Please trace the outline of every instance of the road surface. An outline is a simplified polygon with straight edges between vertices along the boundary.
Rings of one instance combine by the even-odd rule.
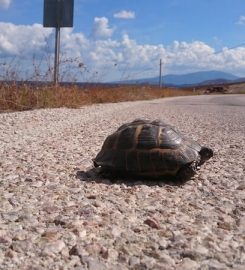
[[[244,213],[245,187],[244,175],[245,171],[245,95],[237,95],[180,97],[157,100],[86,106],[79,109],[50,109],[0,114],[0,269],[175,269],[244,269],[245,261],[244,239],[245,231],[245,217]],[[105,138],[123,123],[131,121],[136,118],[161,119],[175,126],[185,134],[214,150],[215,156],[202,166],[198,174],[182,186],[160,181],[144,180],[130,181],[120,178],[115,180],[101,179],[95,175],[90,178],[83,178],[81,172],[89,169]]]

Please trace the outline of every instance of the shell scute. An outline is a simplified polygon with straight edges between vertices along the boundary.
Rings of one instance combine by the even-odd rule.
[[[138,152],[134,150],[132,150],[127,152],[126,163],[127,161],[126,166],[126,168],[125,168],[127,172],[132,172],[136,170],[137,170],[141,169],[139,167],[138,156]]]
[[[155,126],[147,125],[143,125],[141,129],[140,133],[137,140],[137,149],[148,149],[157,148],[158,146],[157,142],[158,142],[157,136],[158,138],[158,133],[159,127]]]
[[[159,139],[159,148],[166,149],[175,149],[179,148],[182,142],[182,138],[180,134],[175,131],[171,126],[166,126],[168,127],[163,127],[160,129],[159,136],[158,141]]]
[[[136,130],[136,127],[133,127],[129,128],[125,128],[120,131],[117,136],[118,136],[117,149],[128,149],[133,148],[134,144],[134,138]]]

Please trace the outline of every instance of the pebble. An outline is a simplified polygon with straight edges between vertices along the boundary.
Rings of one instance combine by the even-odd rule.
[[[161,262],[162,262],[166,265],[170,266],[170,267],[175,265],[175,260],[168,255],[169,254],[162,253],[160,256],[160,258]]]
[[[133,268],[140,263],[140,259],[138,257],[134,256],[133,256],[129,258],[129,265],[132,269]]]
[[[56,254],[62,251],[62,249],[64,249],[66,245],[65,244],[62,240],[58,240],[52,243],[49,243],[45,246],[43,252],[41,252],[45,255],[49,256],[53,254]]]
[[[87,262],[88,264],[88,269],[91,270],[96,270],[100,269],[101,270],[105,270],[107,269],[106,265],[102,262],[98,260],[90,258],[90,260],[89,258]]]
[[[181,263],[176,266],[176,270],[195,270],[199,268],[199,267],[198,263],[188,258],[184,258]]]
[[[240,184],[239,185],[237,188],[237,190],[245,190],[245,182],[244,182]]]
[[[160,229],[160,227],[159,223],[156,219],[152,218],[148,218],[143,222],[152,228],[156,229]]]

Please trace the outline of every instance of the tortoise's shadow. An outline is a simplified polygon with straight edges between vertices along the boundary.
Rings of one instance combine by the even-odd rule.
[[[124,184],[128,186],[144,185],[151,186],[166,186],[164,185],[173,186],[183,186],[189,179],[182,180],[178,180],[173,177],[164,177],[158,178],[142,177],[138,176],[126,175],[122,173],[109,173],[103,172],[98,168],[91,168],[86,171],[77,171],[76,176],[76,178],[80,180],[80,181],[89,182],[101,183],[109,185],[120,184]]]

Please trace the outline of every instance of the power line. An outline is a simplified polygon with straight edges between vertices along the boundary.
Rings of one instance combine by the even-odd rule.
[[[233,46],[234,47],[228,47],[227,50],[231,50],[236,48],[243,47],[245,46],[245,43],[241,43],[241,44]],[[223,52],[223,50],[219,50],[219,51],[212,53],[214,54],[218,54]]]

